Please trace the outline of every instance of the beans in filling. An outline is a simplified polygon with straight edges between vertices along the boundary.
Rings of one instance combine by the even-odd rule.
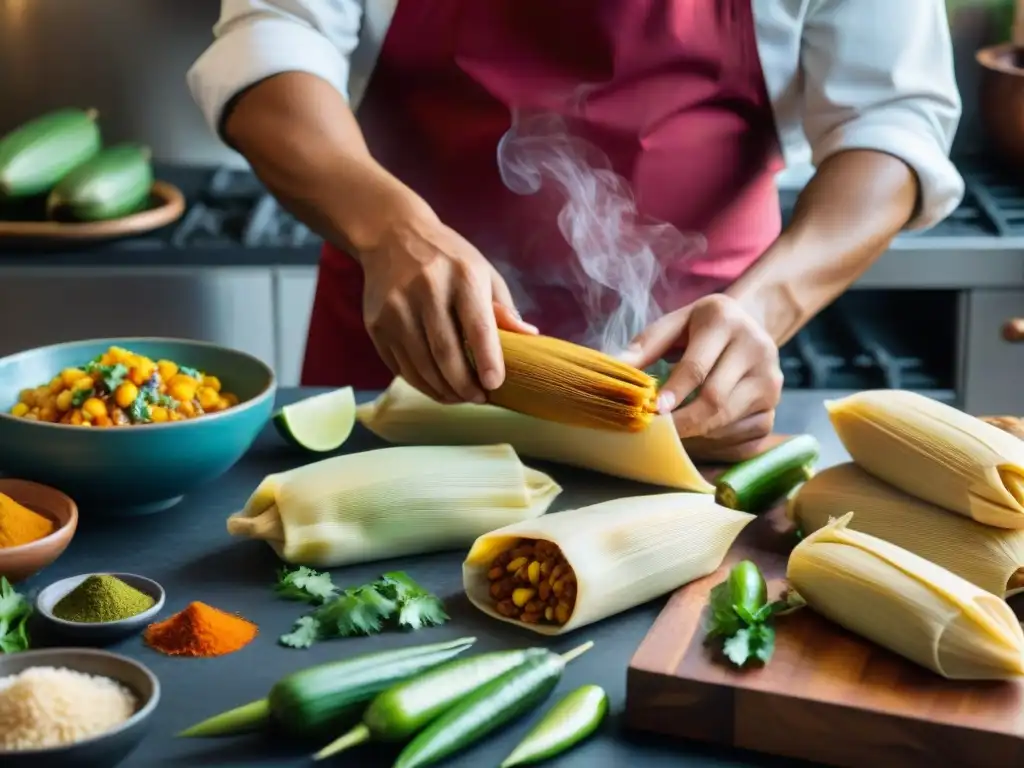
[[[503,616],[533,624],[564,625],[571,616],[575,605],[577,590],[576,576],[558,546],[551,542],[543,540],[520,539],[494,559],[488,572],[490,594],[495,603],[495,609]]]

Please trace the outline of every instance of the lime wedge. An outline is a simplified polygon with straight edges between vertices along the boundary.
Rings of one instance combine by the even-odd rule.
[[[351,433],[356,419],[356,405],[353,389],[349,386],[334,391],[314,396],[283,407],[272,419],[280,435],[293,444],[312,452],[323,453],[336,450],[345,442]]]

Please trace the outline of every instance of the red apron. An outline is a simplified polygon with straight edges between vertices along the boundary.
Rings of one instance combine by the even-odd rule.
[[[727,287],[764,252],[781,230],[775,175],[782,166],[772,111],[758,55],[750,0],[400,0],[358,114],[372,155],[431,205],[442,221],[475,245],[506,276],[523,317],[547,334],[593,344],[593,325],[615,306],[613,287],[624,285],[625,273],[654,252],[664,273],[630,298],[649,317],[651,298],[666,312]],[[303,385],[383,389],[393,377],[378,356],[362,322],[362,270],[348,255],[328,245],[322,255],[302,378]],[[606,163],[630,186],[640,218],[631,217],[607,170],[575,177],[565,157],[583,158],[595,169]],[[549,168],[537,194],[529,194],[529,172]],[[687,232],[703,236],[707,247],[696,253]],[[651,219],[672,224],[677,230],[645,226]]]

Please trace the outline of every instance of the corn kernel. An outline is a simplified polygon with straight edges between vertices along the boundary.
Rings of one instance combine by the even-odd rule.
[[[205,410],[214,410],[219,402],[220,398],[219,394],[211,388],[203,386],[198,388],[196,396],[201,407]]]
[[[64,390],[55,398],[55,407],[61,412],[66,412],[70,410],[72,405],[72,398],[73,394],[71,390]]]
[[[58,419],[58,413],[54,405],[45,405],[40,410],[39,417],[41,421],[52,422],[56,422]]]
[[[545,619],[550,622],[554,620],[554,608],[550,606],[546,606],[544,613]]]
[[[516,606],[521,608],[527,604],[533,597],[535,593],[535,590],[528,588],[518,588],[513,591],[512,598],[513,602]]]
[[[38,421],[39,419],[38,415],[33,413],[29,413],[23,416],[23,418],[27,420],[34,420]]]
[[[219,397],[215,410],[219,410],[220,411],[230,409],[231,405],[225,397]]]
[[[228,403],[230,408],[239,404],[239,399],[236,394],[230,393],[223,393],[223,397]]]
[[[554,612],[556,621],[560,624],[564,624],[568,621],[571,614],[571,608],[567,603],[561,602],[556,607]]]
[[[48,386],[48,390],[50,394],[55,395],[64,389],[64,385],[63,381],[60,376],[58,376],[51,380]]]
[[[117,387],[114,394],[114,400],[119,407],[124,408],[128,408],[137,399],[139,392],[138,387],[130,381],[126,381]]]
[[[219,379],[215,376],[210,376],[208,375],[203,377],[203,381],[202,382],[203,386],[210,388],[219,393],[221,391],[222,385]]]
[[[83,417],[90,421],[94,417],[107,415],[107,409],[102,400],[94,397],[90,397],[83,403],[82,408]]]
[[[19,394],[19,402],[23,403],[29,406],[35,405],[36,395],[36,391],[33,389],[23,389]]]
[[[166,382],[177,374],[179,369],[177,364],[172,361],[166,360],[159,360],[157,363],[157,369],[160,376],[163,381]]]
[[[87,375],[83,370],[76,368],[66,368],[61,372],[60,377],[63,383],[64,387],[71,388],[75,383],[75,382],[87,376]]]
[[[514,572],[527,565],[528,561],[526,557],[518,557],[511,561],[505,569],[509,572]]]
[[[182,403],[190,402],[196,395],[197,385],[195,381],[179,375],[174,377],[168,385],[168,395]]]
[[[17,417],[22,417],[28,414],[29,410],[29,406],[22,402],[18,402],[11,410],[11,414]]]
[[[179,417],[186,418],[192,418],[197,415],[195,405],[189,400],[179,402],[177,414],[178,413]]]
[[[160,406],[153,406],[149,409],[150,411],[151,421],[155,423],[165,422],[169,420],[169,414],[167,408]]]
[[[528,580],[535,586],[540,582],[540,562],[534,561],[529,564],[527,571]]]
[[[108,415],[104,414],[105,415],[96,416],[91,422],[93,426],[100,427],[108,427],[112,426],[112,420]]]

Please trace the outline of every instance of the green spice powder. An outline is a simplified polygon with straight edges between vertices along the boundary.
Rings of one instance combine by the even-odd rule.
[[[52,612],[57,618],[68,621],[83,623],[95,623],[122,620],[139,614],[152,607],[155,603],[154,598],[134,588],[118,578],[108,575],[94,575],[88,577],[78,586],[56,603]]]

